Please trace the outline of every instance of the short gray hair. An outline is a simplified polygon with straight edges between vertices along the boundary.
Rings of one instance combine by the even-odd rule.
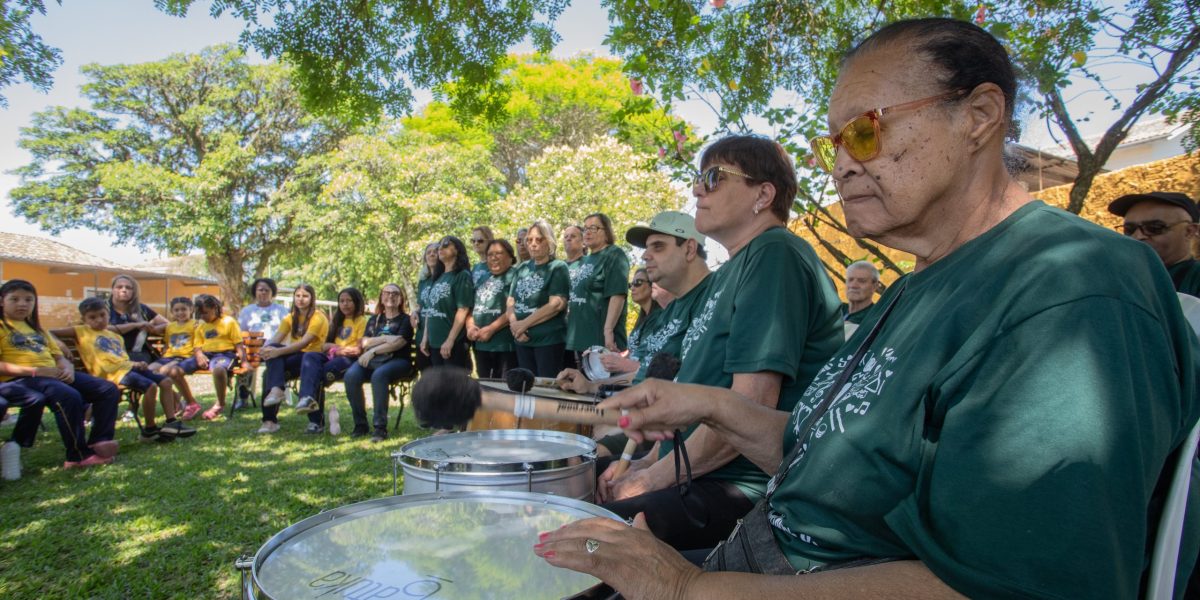
[[[880,272],[870,261],[857,261],[852,263],[846,267],[847,277],[850,271],[857,268],[867,270],[871,275],[874,281],[878,282],[880,279]]]

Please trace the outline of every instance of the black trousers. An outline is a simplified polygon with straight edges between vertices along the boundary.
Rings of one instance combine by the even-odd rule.
[[[443,358],[440,350],[440,346],[429,346],[431,365],[435,366],[448,365],[456,366],[465,369],[470,370],[471,366],[466,337],[462,337],[453,344],[449,358]]]
[[[517,343],[516,350],[518,365],[533,372],[535,376],[555,378],[562,371],[565,348],[565,343],[560,343],[535,347],[527,346]]]
[[[475,354],[477,373],[480,378],[502,378],[505,372],[518,366],[516,351],[487,351],[476,349]]]
[[[601,506],[628,520],[640,512],[644,512],[649,527],[656,537],[680,551],[712,548],[727,538],[736,525],[737,521],[748,513],[754,505],[736,486],[729,482],[701,477],[693,480],[687,497],[681,496],[678,487],[674,486],[627,499],[607,503]]]

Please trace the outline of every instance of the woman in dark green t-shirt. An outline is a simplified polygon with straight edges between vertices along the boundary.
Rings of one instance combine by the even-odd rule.
[[[432,242],[425,247],[422,259],[422,266],[420,270],[413,309],[410,316],[414,330],[414,342],[419,346],[424,337],[425,319],[420,308],[430,302],[428,295],[434,281],[432,275],[434,267],[438,264],[438,250],[439,242]],[[421,352],[416,352],[416,369],[422,369],[430,365],[429,357]]]
[[[421,308],[425,324],[424,337],[421,344],[421,352],[430,358],[431,364],[435,366],[446,364],[467,368],[469,363],[465,326],[466,320],[474,301],[474,293],[468,257],[463,241],[454,236],[446,236],[441,240],[438,250],[438,263],[434,266],[432,277],[433,283]]]
[[[507,310],[508,295],[514,273],[512,266],[516,260],[514,249],[507,240],[499,239],[488,243],[485,252],[488,271],[479,278],[476,285],[474,306],[467,318],[467,337],[475,345],[475,362],[478,376],[485,378],[499,378],[508,370],[517,366],[513,337],[509,325]]]
[[[531,259],[517,267],[509,295],[507,307],[511,330],[516,342],[518,365],[544,377],[556,377],[562,369],[566,327],[564,313],[570,284],[567,266],[563,261],[555,259],[555,238],[552,228],[544,221],[538,220],[530,227],[525,240]]]
[[[614,244],[615,237],[611,220],[604,214],[594,213],[584,219],[584,243],[589,251],[581,266],[572,276],[568,304],[566,346],[568,351],[580,353],[594,346],[602,346],[614,352],[624,350],[626,346],[626,333],[625,326],[627,287],[626,281],[629,271],[629,259],[623,250]]]

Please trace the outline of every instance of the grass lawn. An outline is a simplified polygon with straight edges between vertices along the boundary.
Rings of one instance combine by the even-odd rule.
[[[352,424],[344,394],[330,393],[341,412],[342,436],[303,434],[306,418],[283,406],[280,433],[258,436],[259,412],[253,408],[238,412],[232,421],[194,422],[199,434],[170,443],[138,442],[135,424],[118,421],[116,438],[122,445],[116,464],[79,471],[63,471],[64,451],[51,414],[47,410],[36,446],[22,452],[23,471],[21,480],[0,482],[0,599],[70,598],[75,599],[239,598],[239,575],[233,563],[241,553],[252,554],[270,537],[291,524],[323,510],[392,494],[390,452],[425,434],[413,423],[411,406],[406,409],[400,430],[382,444],[348,437]],[[0,440],[7,441],[12,428],[0,428]],[[201,404],[210,405],[214,398],[202,395]]]

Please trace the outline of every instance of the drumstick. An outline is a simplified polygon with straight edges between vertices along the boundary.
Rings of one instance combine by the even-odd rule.
[[[458,428],[470,420],[479,408],[508,412],[519,417],[571,423],[617,425],[620,415],[619,411],[600,409],[590,404],[532,397],[520,392],[511,394],[484,388],[463,369],[446,366],[425,369],[412,389],[412,401],[420,426],[444,429]],[[510,385],[517,382],[519,390],[528,391],[532,373],[525,369],[523,373],[513,373]]]
[[[619,460],[613,469],[613,479],[620,477],[629,468],[632,456],[635,451],[638,443],[632,439],[628,439],[623,450]]]

